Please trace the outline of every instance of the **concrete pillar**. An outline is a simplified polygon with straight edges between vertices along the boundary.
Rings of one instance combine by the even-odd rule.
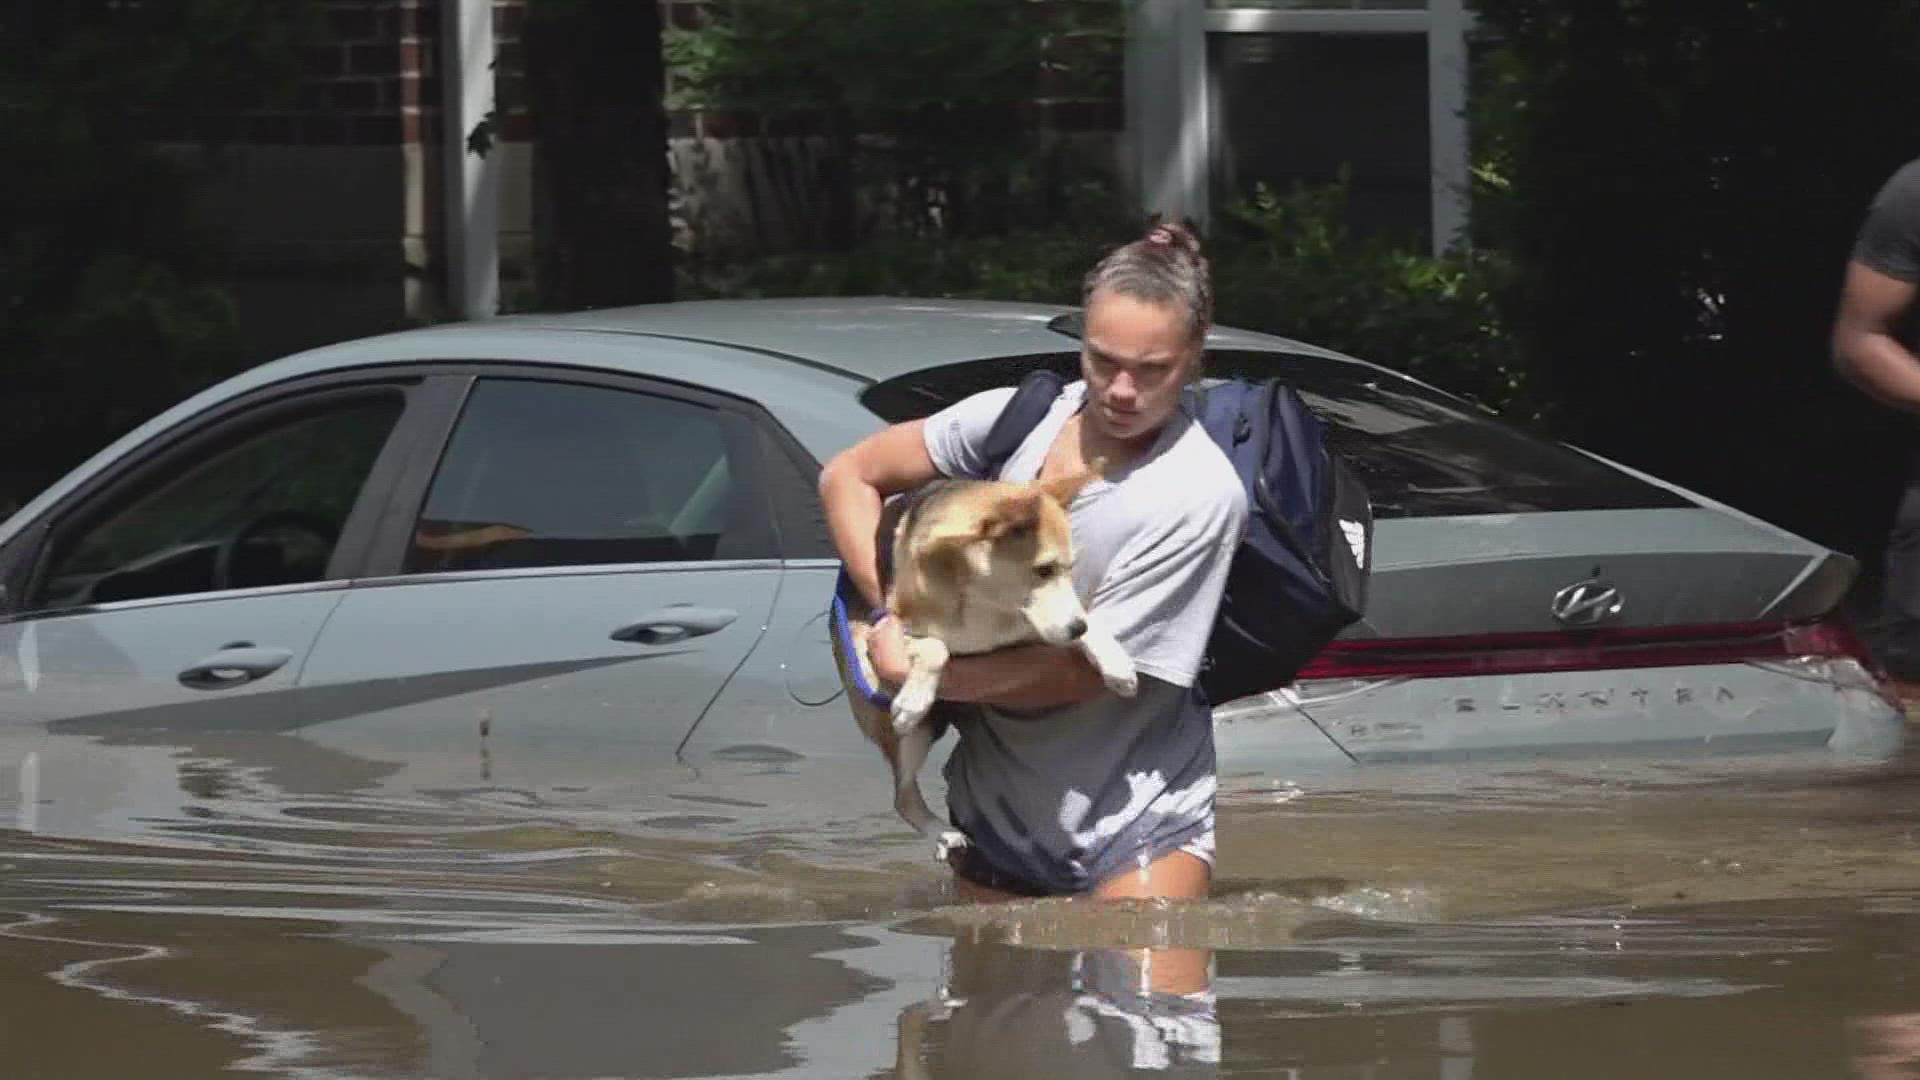
[[[1127,47],[1126,120],[1136,192],[1143,210],[1177,219],[1190,217],[1204,226],[1210,211],[1208,183],[1211,130],[1205,30],[1206,9],[1203,0],[1138,0],[1130,6]]]
[[[451,315],[465,319],[487,318],[499,313],[499,211],[500,167],[497,155],[468,152],[467,137],[495,108],[495,48],[492,0],[443,0],[444,153],[447,272],[446,285]]]

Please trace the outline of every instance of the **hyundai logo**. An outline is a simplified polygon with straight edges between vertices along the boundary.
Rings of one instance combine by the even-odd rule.
[[[1550,613],[1562,625],[1573,627],[1591,627],[1618,617],[1624,605],[1624,600],[1619,591],[1611,584],[1598,578],[1569,585],[1555,594],[1550,605]]]

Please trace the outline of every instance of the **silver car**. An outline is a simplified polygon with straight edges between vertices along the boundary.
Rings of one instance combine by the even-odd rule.
[[[840,699],[823,617],[837,567],[814,491],[819,463],[885,423],[910,419],[1043,364],[1073,368],[1079,348],[1068,309],[1011,303],[840,299],[694,303],[439,326],[321,348],[254,368],[182,403],[118,440],[0,525],[0,717],[82,735],[149,730],[377,731],[428,752],[490,732],[582,755],[612,750],[683,761],[866,753]],[[1379,519],[1370,610],[1292,686],[1216,709],[1223,772],[1233,774],[1317,764],[1525,752],[1808,744],[1877,752],[1898,745],[1903,720],[1834,610],[1857,570],[1851,559],[1657,480],[1513,429],[1461,400],[1388,369],[1284,338],[1220,328],[1209,339],[1212,374],[1280,374],[1320,409],[1369,484]]]

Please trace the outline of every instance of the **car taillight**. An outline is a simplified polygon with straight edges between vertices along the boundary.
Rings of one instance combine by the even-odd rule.
[[[1871,677],[1877,676],[1871,657],[1845,625],[1836,619],[1802,624],[1750,624],[1478,635],[1438,638],[1335,641],[1297,674],[1297,682],[1490,675],[1737,663],[1796,662],[1810,660],[1852,660]]]

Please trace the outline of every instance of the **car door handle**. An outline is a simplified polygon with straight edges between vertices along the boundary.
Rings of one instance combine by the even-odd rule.
[[[292,659],[293,653],[286,649],[257,647],[247,643],[234,643],[203,659],[181,672],[178,677],[182,685],[199,690],[219,690],[241,686],[269,675],[280,669]]]
[[[616,640],[652,645],[669,644],[717,632],[736,620],[739,614],[733,610],[685,605],[675,605],[645,614],[639,619],[614,631],[610,636]]]

